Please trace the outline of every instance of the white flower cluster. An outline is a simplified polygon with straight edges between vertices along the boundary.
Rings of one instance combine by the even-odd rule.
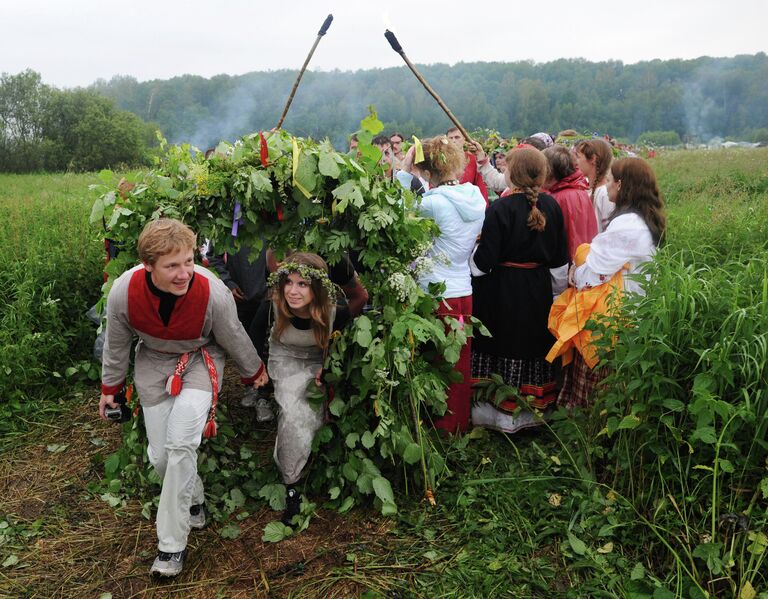
[[[433,242],[424,242],[417,245],[414,249],[416,256],[426,256],[433,246]]]
[[[395,293],[400,302],[406,302],[416,286],[416,284],[412,277],[402,272],[395,272],[388,277],[387,284],[391,290]]]
[[[419,277],[427,273],[431,272],[434,268],[435,262],[432,258],[428,256],[422,255],[415,259],[411,266],[413,273],[415,277]]]
[[[385,369],[375,369],[375,374],[377,378],[378,378],[380,382],[393,387],[398,385],[400,381],[390,380],[389,377],[389,371]]]
[[[432,256],[434,263],[446,266],[451,264],[450,258],[444,253],[439,253],[441,254],[436,254]]]

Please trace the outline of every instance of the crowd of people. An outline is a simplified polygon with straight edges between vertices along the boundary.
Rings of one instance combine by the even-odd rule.
[[[435,266],[417,278],[425,291],[432,282],[445,285],[439,316],[480,319],[491,333],[466,342],[454,367],[462,378],[447,388],[447,412],[432,419],[435,428],[460,435],[472,425],[512,432],[541,423],[530,409],[520,410],[521,398],[529,398],[529,408],[585,406],[607,371],[600,366],[587,322],[609,312],[626,293],[642,293],[642,266],[651,260],[665,233],[664,206],[652,168],[641,157],[614,159],[611,143],[601,138],[584,139],[567,148],[545,133],[536,133],[512,147],[487,155],[481,144],[465,139],[457,128],[407,148],[400,133],[375,138],[387,175],[421,197],[417,210],[437,223],[439,231],[429,252]],[[196,451],[203,437],[215,434],[214,416],[223,374],[225,352],[233,358],[246,388],[241,404],[255,409],[258,421],[278,420],[274,459],[286,488],[284,524],[294,526],[301,506],[300,483],[310,456],[313,438],[325,415],[307,401],[308,386],[322,386],[322,368],[333,332],[361,313],[369,298],[350,258],[331,266],[319,255],[298,251],[278,260],[266,246],[257,253],[246,246],[230,256],[209,248],[208,264],[215,273],[193,262],[198,243],[194,231],[177,220],[161,219],[147,224],[138,241],[140,264],[118,277],[109,293],[99,413],[104,420],[115,409],[129,373],[129,355],[134,338],[138,337],[133,378],[140,397],[148,438],[148,456],[163,482],[157,516],[158,553],[150,572],[173,577],[182,571],[190,529],[205,526],[203,485],[197,473]],[[472,402],[472,384],[493,375],[518,390],[518,396],[498,403]]]

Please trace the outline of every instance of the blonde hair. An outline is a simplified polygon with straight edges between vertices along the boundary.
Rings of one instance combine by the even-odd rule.
[[[137,247],[139,258],[144,264],[154,265],[160,257],[183,250],[193,250],[196,246],[196,235],[189,226],[176,219],[160,218],[146,224],[139,237]]]
[[[422,145],[424,156],[424,161],[417,163],[416,167],[430,174],[430,178],[436,180],[438,184],[461,176],[466,165],[466,159],[462,148],[451,143],[445,135],[423,140]]]
[[[309,305],[311,324],[316,345],[324,350],[328,346],[330,335],[330,326],[331,310],[336,298],[331,296],[322,280],[312,276],[307,279],[310,284],[312,299]],[[272,289],[272,298],[276,307],[274,336],[279,339],[293,316],[285,298],[284,289],[288,280],[288,276],[281,276]],[[323,272],[327,277],[328,269],[326,262],[318,255],[306,252],[296,252],[287,258],[287,264],[302,265]]]
[[[507,171],[506,175],[513,186],[522,190],[527,197],[531,209],[526,222],[529,229],[540,232],[544,231],[546,224],[546,217],[537,206],[539,191],[546,180],[548,175],[548,161],[542,152],[534,148],[520,148],[508,152],[506,156]]]

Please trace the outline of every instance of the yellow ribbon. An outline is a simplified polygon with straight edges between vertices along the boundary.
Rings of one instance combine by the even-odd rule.
[[[415,150],[414,163],[417,164],[425,160],[421,141],[414,135],[413,138]]]
[[[298,169],[300,155],[300,151],[295,137],[292,140],[293,151],[292,156],[293,160],[292,164],[293,186],[297,188],[308,198],[312,197],[309,191],[308,191],[297,181],[296,176]]]

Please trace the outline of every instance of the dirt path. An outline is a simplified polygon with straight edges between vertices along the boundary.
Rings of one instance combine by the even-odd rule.
[[[113,508],[101,500],[93,484],[103,473],[96,454],[107,455],[120,441],[118,428],[99,422],[95,416],[96,396],[74,398],[56,424],[41,426],[0,456],[0,562],[10,564],[0,568],[0,597],[81,597],[85,598],[174,597],[217,598],[223,597],[286,596],[338,597],[357,596],[367,588],[347,554],[354,551],[385,552],[391,522],[360,512],[343,515],[320,509],[307,530],[295,537],[276,544],[261,542],[263,527],[278,515],[265,507],[239,523],[243,533],[233,541],[218,536],[215,526],[191,533],[187,565],[180,578],[169,581],[151,579],[147,573],[156,549],[155,525],[141,516],[141,502],[132,500],[122,507]]]

